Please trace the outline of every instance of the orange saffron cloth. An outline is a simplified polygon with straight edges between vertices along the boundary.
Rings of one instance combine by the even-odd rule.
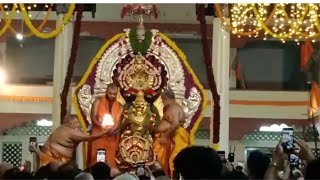
[[[189,146],[190,146],[190,138],[189,134],[185,128],[181,127],[179,127],[176,131],[174,136],[171,140],[171,142],[166,144],[161,144],[159,141],[159,137],[161,136],[157,136],[154,145],[154,151],[157,157],[157,160],[160,165],[167,176],[171,177],[173,176],[174,168],[174,164],[173,162],[178,153],[182,150]]]
[[[116,135],[106,135],[97,139],[93,141],[89,144],[89,149],[90,149],[88,153],[89,154],[88,161],[89,166],[93,166],[97,161],[96,162],[97,150],[100,149],[104,149],[106,152],[106,160],[109,166],[112,167],[117,167],[116,160],[116,154],[118,150],[119,138],[119,134],[114,134]],[[105,97],[101,97],[99,102],[97,120],[102,121],[103,116],[106,114],[111,114],[112,117],[114,121],[117,121],[118,119],[120,107],[121,106],[119,102],[115,101],[113,102],[112,107],[112,112],[109,112],[109,105],[108,101]],[[102,130],[99,126],[93,125],[92,132],[93,135],[98,133],[102,131]],[[120,122],[115,122],[113,123],[117,124]],[[91,148],[90,146],[91,143]]]

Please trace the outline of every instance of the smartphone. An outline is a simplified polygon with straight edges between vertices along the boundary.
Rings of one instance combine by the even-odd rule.
[[[146,172],[145,167],[145,163],[137,163],[137,165],[136,169],[137,167],[136,172],[137,176],[144,176]]]
[[[293,151],[294,149],[294,132],[293,128],[283,128],[282,133],[281,144],[285,153],[289,153]]]
[[[106,150],[104,149],[98,149],[96,155],[97,153],[97,157],[95,158],[97,158],[97,162],[106,162]]]
[[[224,164],[225,162],[226,164],[226,156],[225,151],[217,151],[217,153],[220,157],[220,158]]]
[[[33,146],[37,146],[37,138],[35,137],[30,137],[29,140],[29,146]],[[32,152],[34,151],[34,149],[30,147],[29,147],[29,151]]]
[[[233,153],[229,153],[228,156],[228,160],[231,164],[232,163],[234,162],[235,154]]]
[[[299,157],[293,154],[290,154],[289,156],[290,168],[293,169],[300,169],[300,161]]]

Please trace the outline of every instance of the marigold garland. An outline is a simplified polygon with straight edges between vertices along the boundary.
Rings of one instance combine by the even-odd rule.
[[[9,16],[8,20],[6,22],[5,20],[5,25],[0,31],[0,36],[2,36],[7,30],[10,26],[12,20],[15,14],[16,8],[14,5]]]
[[[42,29],[46,24],[51,14],[52,10],[51,6],[48,10],[46,15],[42,22],[40,24],[38,28],[37,27],[38,31],[42,30]],[[2,4],[0,4],[0,7],[1,13],[5,22],[9,21],[8,20],[6,16],[6,14],[4,8]],[[9,26],[10,31],[14,33],[14,34],[18,34],[18,32],[10,25]],[[34,35],[31,31],[30,33],[26,34],[22,34],[23,37],[30,37]],[[8,23],[10,24],[12,23]]]
[[[21,10],[21,12],[24,18],[25,22],[25,23],[32,33],[36,36],[40,38],[46,39],[54,37],[58,35],[62,30],[64,26],[65,25],[70,22],[71,18],[73,17],[73,13],[75,9],[75,4],[70,4],[70,6],[67,13],[64,18],[61,26],[60,26],[53,31],[49,33],[45,33],[39,32],[39,30],[35,28],[29,18],[28,14],[24,5],[25,4],[20,3],[19,6]]]

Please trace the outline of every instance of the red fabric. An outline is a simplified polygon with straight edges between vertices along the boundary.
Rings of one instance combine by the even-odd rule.
[[[314,50],[313,49],[311,42],[309,40],[307,41],[302,45],[300,49],[301,53],[300,58],[301,56],[300,61],[300,66],[302,70],[306,68],[306,64],[307,65],[310,58]]]

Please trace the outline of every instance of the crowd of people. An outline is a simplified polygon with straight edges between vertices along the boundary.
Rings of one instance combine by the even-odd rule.
[[[288,154],[284,152],[280,143],[275,149],[271,158],[259,151],[254,151],[249,154],[246,167],[242,167],[223,159],[218,155],[216,151],[209,147],[199,146],[191,146],[184,149],[177,155],[174,161],[174,165],[175,169],[174,176],[170,178],[166,176],[163,170],[158,166],[145,167],[144,175],[137,176],[137,175],[124,172],[120,172],[117,168],[110,167],[107,163],[99,162],[88,168],[83,170],[79,169],[75,163],[71,161],[64,163],[60,161],[52,161],[48,164],[40,168],[35,172],[31,172],[26,169],[23,170],[16,167],[12,167],[7,164],[0,165],[0,179],[56,179],[85,179],[89,180],[100,179],[129,180],[150,179],[150,180],[181,179],[267,179],[295,180],[310,179],[320,179],[320,160],[315,157],[304,141],[300,140],[296,140],[295,142],[298,149],[292,153],[296,155],[302,160],[300,166],[292,166],[288,158]]]

